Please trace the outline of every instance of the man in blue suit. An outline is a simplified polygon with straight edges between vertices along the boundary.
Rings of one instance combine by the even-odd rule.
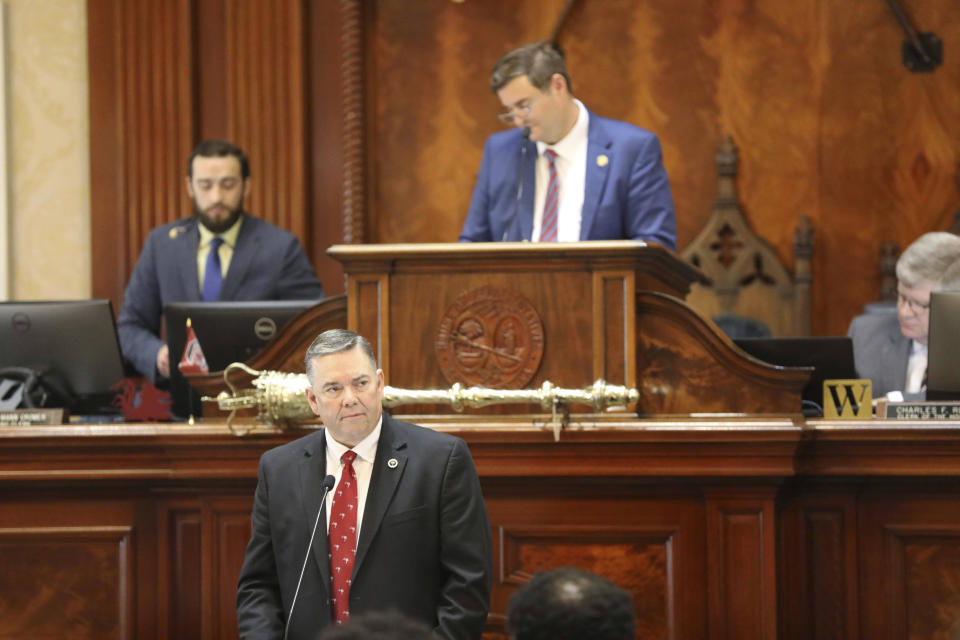
[[[481,166],[460,240],[466,242],[503,241],[561,241],[627,239],[651,241],[676,250],[676,224],[671,193],[657,136],[631,124],[599,117],[574,98],[562,51],[555,43],[539,42],[517,48],[501,57],[494,66],[490,85],[506,109],[499,118],[514,129],[494,134],[487,140]]]
[[[124,357],[143,375],[152,381],[170,376],[170,357],[167,346],[159,336],[164,305],[173,302],[208,300],[249,300],[318,299],[323,298],[323,289],[297,238],[290,233],[244,212],[243,202],[250,189],[249,160],[240,148],[226,141],[209,140],[199,144],[188,160],[186,188],[194,203],[194,217],[159,226],[151,231],[126,289],[118,318],[118,335]]]

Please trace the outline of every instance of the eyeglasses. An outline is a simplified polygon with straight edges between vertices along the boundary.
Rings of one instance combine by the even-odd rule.
[[[511,107],[505,112],[498,114],[498,119],[504,124],[508,126],[514,126],[516,122],[516,118],[524,118],[528,116],[542,93],[539,93],[531,98],[519,101]]]
[[[897,299],[898,305],[903,304],[907,305],[912,312],[917,314],[928,310],[930,306],[930,302],[924,303],[920,302],[903,294],[898,289],[897,294]]]

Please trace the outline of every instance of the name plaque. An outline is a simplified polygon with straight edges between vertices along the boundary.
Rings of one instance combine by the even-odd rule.
[[[20,409],[0,411],[0,425],[7,426],[55,425],[59,425],[64,424],[64,408],[48,408],[46,409]]]
[[[921,420],[960,420],[960,402],[887,402],[882,413],[878,412],[879,417],[890,419]]]

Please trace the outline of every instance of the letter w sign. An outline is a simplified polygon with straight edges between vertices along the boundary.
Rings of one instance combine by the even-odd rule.
[[[851,419],[872,417],[872,382],[868,379],[847,379],[845,380],[825,380],[823,384],[824,418],[830,418]]]

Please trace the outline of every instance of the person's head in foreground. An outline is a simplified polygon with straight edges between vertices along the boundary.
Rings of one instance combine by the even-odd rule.
[[[507,630],[513,640],[633,640],[635,631],[634,610],[632,595],[601,576],[573,567],[566,567],[552,571],[539,572],[509,599],[507,618]]]

